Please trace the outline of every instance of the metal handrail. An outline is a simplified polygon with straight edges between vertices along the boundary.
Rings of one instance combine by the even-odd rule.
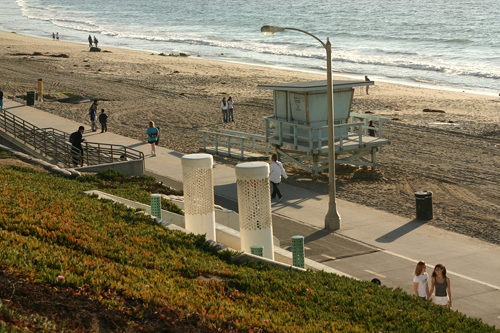
[[[71,145],[69,141],[70,134],[60,130],[52,128],[40,128],[5,110],[0,111],[0,130],[1,130],[25,144],[30,146],[44,156],[53,159],[56,163],[60,163],[69,167],[73,166],[73,159],[80,159],[79,150]],[[116,162],[120,160],[120,156],[125,155],[129,160],[140,159],[144,159],[144,153],[139,151],[125,146],[90,142],[83,142],[82,147],[84,151],[83,163],[87,165],[95,165]]]

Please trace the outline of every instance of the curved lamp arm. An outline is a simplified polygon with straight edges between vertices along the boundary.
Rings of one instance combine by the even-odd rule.
[[[274,33],[279,32],[284,32],[285,30],[289,30],[298,31],[306,34],[314,38],[321,43],[322,47],[323,46],[326,50],[327,48],[326,44],[317,37],[310,33],[300,29],[287,27],[283,27],[271,25],[266,25],[261,28],[261,32],[266,36],[272,36]]]

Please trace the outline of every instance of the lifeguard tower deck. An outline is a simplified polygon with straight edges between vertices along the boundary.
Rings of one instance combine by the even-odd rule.
[[[233,131],[226,131],[222,134],[215,135],[215,150],[207,148],[207,133],[215,133],[203,131],[203,141],[205,151],[213,153],[228,155],[226,150],[231,149],[230,144],[222,150],[218,137],[227,137],[225,142],[237,139],[241,140],[238,151],[242,159],[250,159],[244,155],[244,137],[253,139],[252,156],[256,153],[255,148],[264,148],[267,157],[270,146],[274,146],[282,161],[294,162],[310,172],[315,176],[322,170],[328,169],[328,131],[327,80],[260,85],[257,89],[264,89],[273,90],[273,115],[265,118],[265,137]],[[388,140],[383,138],[383,123],[390,119],[362,114],[352,113],[351,110],[355,87],[374,85],[372,81],[333,80],[334,106],[334,133],[336,164],[348,164],[372,166],[376,163],[376,154],[379,148],[388,144]],[[259,139],[265,143],[259,146],[255,144],[255,139]],[[374,124],[369,126],[371,120]]]

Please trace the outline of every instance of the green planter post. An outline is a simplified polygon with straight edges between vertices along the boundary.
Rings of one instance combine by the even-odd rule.
[[[251,246],[251,254],[256,255],[262,257],[263,257],[264,247],[262,246]]]
[[[161,195],[159,194],[151,194],[150,197],[151,215],[160,219],[162,218],[161,214]]]
[[[292,239],[292,248],[293,262],[293,266],[299,267],[301,268],[305,268],[305,262],[304,241],[304,237],[302,236],[293,236]]]

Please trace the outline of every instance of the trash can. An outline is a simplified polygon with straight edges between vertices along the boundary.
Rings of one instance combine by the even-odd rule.
[[[418,220],[428,220],[433,219],[433,215],[432,196],[433,195],[432,191],[415,191],[416,205],[416,216]]]
[[[31,91],[30,91],[28,92],[27,93],[27,100],[26,105],[31,106],[33,106],[35,103],[35,92]]]

